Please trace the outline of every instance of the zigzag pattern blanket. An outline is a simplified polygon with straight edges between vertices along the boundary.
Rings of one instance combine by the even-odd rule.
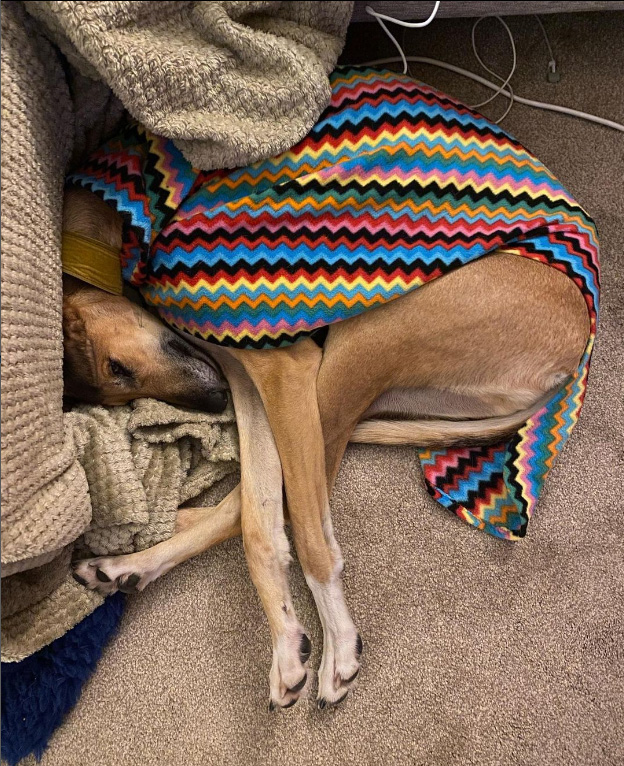
[[[96,192],[123,214],[126,223],[122,263],[124,276],[172,326],[212,341],[238,347],[275,347],[400,296],[445,273],[495,251],[531,258],[567,273],[584,295],[591,320],[591,337],[575,376],[507,442],[491,446],[418,450],[427,487],[432,497],[469,523],[505,539],[523,538],[545,477],[576,422],[583,399],[597,319],[599,291],[598,247],[594,223],[549,171],[505,131],[448,96],[410,78],[387,71],[351,67],[332,74],[332,102],[307,137],[288,152],[242,169],[204,172],[192,168],[172,143],[134,124],[99,150],[69,182]]]

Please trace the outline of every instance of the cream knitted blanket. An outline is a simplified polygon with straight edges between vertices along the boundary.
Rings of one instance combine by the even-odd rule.
[[[307,133],[330,100],[328,77],[342,49],[354,3],[329,0],[322,2],[273,2],[263,1],[211,2],[175,1],[114,2],[33,1],[25,3],[26,10],[45,24],[48,33],[78,71],[94,80],[104,80],[136,119],[156,133],[172,139],[194,166],[205,170],[239,166],[276,155],[297,143]]]
[[[87,476],[92,509],[91,522],[80,538],[43,566],[3,578],[2,586],[2,661],[18,661],[62,635],[102,603],[103,598],[79,585],[72,579],[70,566],[72,555],[112,555],[142,550],[170,537],[174,531],[177,509],[183,503],[196,497],[228,474],[238,469],[238,440],[232,406],[221,414],[206,414],[174,407],[159,401],[144,399],[123,407],[79,406],[67,415],[80,461]],[[54,510],[50,508],[50,523],[54,523]]]

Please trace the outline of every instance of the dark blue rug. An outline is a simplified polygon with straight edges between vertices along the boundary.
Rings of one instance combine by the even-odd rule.
[[[53,733],[79,698],[84,684],[95,669],[104,648],[117,629],[124,609],[125,599],[123,594],[117,593],[67,633],[39,651],[18,663],[1,663],[1,756],[12,766],[31,753],[40,759]]]

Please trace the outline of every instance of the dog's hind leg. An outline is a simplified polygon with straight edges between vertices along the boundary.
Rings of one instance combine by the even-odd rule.
[[[339,703],[346,695],[358,672],[362,643],[345,603],[341,579],[343,564],[341,553],[334,536],[330,515],[325,475],[324,445],[317,400],[316,382],[321,361],[321,350],[307,338],[287,348],[267,351],[242,351],[236,353],[254,381],[262,397],[281,460],[289,514],[298,555],[307,582],[315,599],[324,633],[323,657],[319,673],[318,703],[321,708]]]

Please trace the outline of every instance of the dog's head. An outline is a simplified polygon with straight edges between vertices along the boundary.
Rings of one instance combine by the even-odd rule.
[[[227,404],[226,384],[213,362],[145,310],[124,297],[118,297],[66,277],[64,281],[63,315],[65,396],[87,402],[118,406],[139,397],[154,397],[171,403],[211,412],[222,412]]]

